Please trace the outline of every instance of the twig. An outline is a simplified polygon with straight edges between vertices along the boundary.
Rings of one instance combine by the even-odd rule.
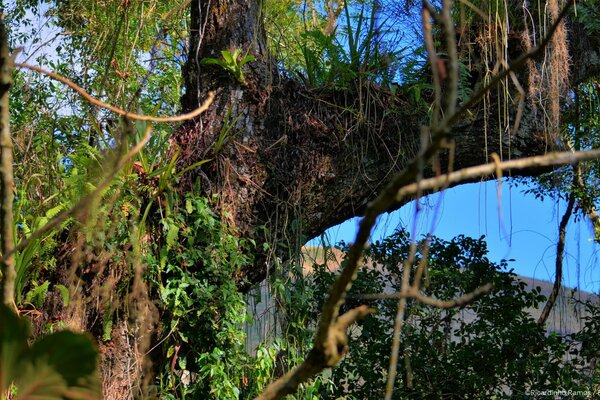
[[[546,322],[559,294],[561,288],[562,282],[563,261],[566,238],[566,228],[572,214],[575,202],[575,195],[571,191],[568,202],[567,207],[559,225],[559,239],[557,245],[557,250],[555,264],[555,278],[553,288],[541,313],[538,320],[538,324],[542,326]]]
[[[352,299],[369,300],[398,299],[412,298],[424,304],[443,309],[458,307],[463,307],[471,303],[481,296],[490,292],[493,288],[493,284],[487,284],[477,288],[473,291],[451,300],[442,300],[430,297],[425,295],[412,286],[407,289],[397,293],[360,294],[351,296]]]
[[[442,121],[441,127],[437,118],[438,111],[443,115],[455,115],[458,98],[458,84],[459,80],[458,61],[454,28],[450,12],[452,5],[452,0],[443,0],[441,14],[430,13],[431,7],[427,0],[423,0],[423,26],[429,25],[428,16],[429,12],[441,27],[448,57],[448,64],[443,107],[434,111],[434,117],[432,121],[432,127],[439,128],[436,134],[439,138],[437,142],[433,141],[429,148],[435,147],[436,154],[444,140],[444,136],[450,131],[450,125]],[[396,377],[400,346],[400,337],[404,321],[404,316],[407,302],[406,297],[401,297],[398,303],[398,309],[395,321],[385,395],[385,400],[391,400]],[[425,260],[421,260],[412,287],[410,285],[410,275],[416,251],[416,244],[413,240],[409,257],[404,264],[404,270],[401,289],[405,293],[410,289],[414,290],[415,296],[419,294],[420,281],[425,264]],[[415,181],[418,187],[418,195],[420,196],[422,189],[419,184],[422,180],[422,173],[426,159],[420,157]],[[435,88],[437,101],[442,97],[440,82],[444,78],[441,74],[441,70],[437,70],[437,84]],[[432,51],[433,38],[430,26],[428,30],[424,30],[425,40],[428,45],[428,53]],[[436,55],[430,53],[430,61],[437,62]],[[422,142],[422,149],[427,148],[426,142]],[[439,69],[443,65],[438,65]],[[426,248],[428,253],[428,244]]]
[[[12,61],[8,49],[8,39],[3,16],[0,14],[0,203],[0,224],[1,234],[0,249],[3,255],[0,265],[0,272],[2,281],[0,287],[1,301],[8,306],[16,310],[14,295],[16,274],[14,257],[13,216],[14,183],[13,174],[13,158],[12,153],[13,149],[9,123],[10,119],[9,112],[9,91],[12,84]]]
[[[78,93],[90,103],[99,107],[104,108],[129,119],[143,121],[169,123],[180,122],[192,119],[205,112],[212,102],[215,96],[214,92],[210,92],[206,101],[196,109],[191,112],[171,117],[162,117],[148,116],[131,113],[97,99],[92,96],[79,86],[67,78],[55,73],[36,66],[22,63],[15,63],[15,66],[28,69],[48,76],[70,87]]]
[[[392,396],[397,369],[400,343],[400,335],[404,322],[404,318],[407,302],[407,296],[404,296],[399,299],[397,312],[395,320],[394,329],[388,374],[386,385],[385,400],[391,400]],[[401,290],[404,292],[408,292],[411,288],[409,284],[411,267],[412,262],[405,262],[404,266]],[[414,241],[411,247],[417,249]],[[408,258],[413,258],[413,254]]]
[[[427,1],[423,1],[424,5],[421,12],[423,34],[424,36],[424,41],[427,51],[432,73],[432,81],[434,89],[434,99],[432,115],[432,123],[436,126],[440,118],[441,100],[441,73],[438,69],[441,67],[434,44],[432,31],[431,18],[437,15],[435,13],[429,5]]]
[[[443,0],[442,3],[443,4],[441,14],[443,32],[444,40],[446,44],[446,49],[448,56],[448,77],[447,92],[444,97],[446,101],[443,110],[447,115],[451,115],[455,113],[458,96],[459,74],[459,66],[456,42],[455,30],[451,15],[452,0]]]

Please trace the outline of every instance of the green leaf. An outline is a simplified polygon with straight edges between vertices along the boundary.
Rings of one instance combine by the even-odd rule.
[[[87,392],[89,390],[90,394],[96,393],[99,399],[100,393],[100,387],[96,369],[97,355],[96,349],[92,341],[87,335],[74,333],[66,330],[54,333],[44,337],[36,342],[31,349],[30,357],[32,365],[39,366],[45,364],[51,367],[64,379],[70,390]]]
[[[33,304],[37,308],[41,308],[44,302],[47,295],[50,282],[46,281],[40,285],[35,282],[33,282],[34,287],[26,294],[26,302]]]
[[[190,198],[186,198],[185,205],[186,212],[189,214],[192,214],[193,210],[194,210],[191,199]]]
[[[233,61],[232,64],[237,64],[237,60],[238,60],[241,54],[241,50],[240,49],[236,49],[233,54],[232,59],[233,57]]]
[[[222,56],[225,62],[225,63],[230,65],[235,64],[234,59],[234,58],[229,51],[225,50],[224,50],[222,51],[221,52]]]
[[[46,218],[49,220],[53,218],[66,208],[66,204],[59,204],[59,205],[50,209],[46,211]]]
[[[27,339],[30,334],[30,326],[27,320],[21,318],[14,314],[6,305],[0,304],[0,392],[5,393],[9,386],[15,379],[18,372],[18,365],[25,354],[27,350]]]
[[[244,65],[249,62],[252,62],[256,60],[254,56],[250,55],[246,55],[239,63],[240,67]]]
[[[70,298],[70,294],[69,290],[66,286],[58,284],[54,286],[60,293],[63,304],[64,307],[68,306]]]
[[[172,223],[168,225],[168,228],[166,237],[166,241],[167,249],[171,249],[176,244],[178,237],[179,227],[176,223]]]
[[[227,67],[227,64],[220,60],[212,58],[203,58],[200,63],[204,65],[218,65],[224,68]]]

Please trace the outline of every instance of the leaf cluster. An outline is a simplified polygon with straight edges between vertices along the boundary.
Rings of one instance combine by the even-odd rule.
[[[241,84],[245,84],[245,80],[243,70],[244,65],[250,62],[255,61],[255,57],[251,55],[246,55],[242,57],[242,50],[237,49],[232,53],[227,50],[222,50],[221,53],[222,59],[210,58],[205,58],[201,60],[201,64],[208,65],[216,65],[233,75],[236,80]]]

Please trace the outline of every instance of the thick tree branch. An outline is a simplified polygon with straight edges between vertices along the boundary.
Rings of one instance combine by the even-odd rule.
[[[13,205],[14,193],[12,142],[9,123],[10,119],[9,112],[9,92],[12,82],[13,61],[8,50],[8,39],[3,15],[0,15],[0,203],[0,233],[1,237],[0,250],[3,256],[0,262],[0,276],[1,280],[0,293],[2,302],[12,308],[16,308],[14,296],[16,273],[13,247],[14,243]]]

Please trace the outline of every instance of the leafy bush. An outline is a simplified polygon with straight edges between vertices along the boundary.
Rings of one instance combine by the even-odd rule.
[[[163,240],[148,257],[149,275],[162,301],[164,334],[168,336],[163,357],[164,372],[163,379],[163,389],[206,398],[230,399],[238,397],[247,356],[243,348],[244,342],[243,324],[247,321],[245,302],[237,287],[235,278],[243,267],[248,266],[252,261],[250,256],[253,243],[236,237],[231,229],[227,228],[211,210],[207,199],[188,195],[183,209],[178,209],[160,221]]]
[[[453,299],[489,282],[495,286],[492,292],[463,308],[443,310],[409,301],[401,344],[395,394],[396,398],[493,398],[524,397],[528,390],[580,390],[589,389],[589,374],[598,375],[566,359],[567,354],[578,346],[571,338],[545,332],[544,327],[538,324],[527,311],[545,300],[538,288],[528,290],[525,283],[518,281],[505,260],[496,265],[486,257],[487,250],[484,238],[476,239],[460,236],[450,241],[434,238],[430,241],[427,271],[423,291],[429,296],[441,299]],[[321,398],[383,398],[389,363],[393,323],[397,310],[397,300],[374,300],[370,305],[377,308],[378,313],[361,320],[352,332],[348,355],[331,373],[331,381],[338,384],[322,386]],[[350,309],[366,301],[351,297],[360,293],[399,292],[403,261],[409,256],[410,240],[406,231],[397,231],[394,235],[373,244],[366,252],[364,261],[378,267],[361,269],[344,308]],[[327,290],[335,275],[322,265],[316,267],[312,282],[316,299],[308,311],[314,326]],[[597,335],[597,327],[588,323],[585,337]],[[426,244],[422,241],[418,244],[417,263]]]

